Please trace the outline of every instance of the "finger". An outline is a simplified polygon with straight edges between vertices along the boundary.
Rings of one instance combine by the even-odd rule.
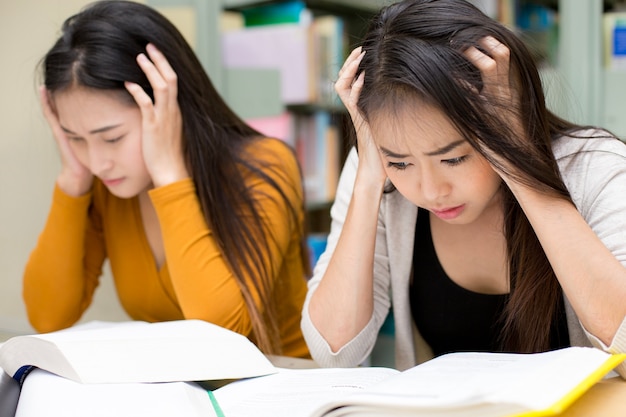
[[[505,61],[508,63],[510,52],[507,46],[491,36],[486,36],[479,41],[479,46],[485,50],[490,57],[497,61]]]
[[[39,90],[40,101],[44,117],[48,123],[57,142],[59,142],[61,138],[65,137],[65,133],[61,126],[55,111],[53,109],[51,98],[49,93],[45,86],[41,86]]]
[[[167,85],[170,97],[176,98],[177,92],[177,75],[164,55],[152,44],[147,44],[146,50],[150,59]]]
[[[142,115],[143,120],[152,122],[155,118],[154,113],[154,106],[150,97],[144,90],[142,87],[135,83],[129,82],[125,82],[125,88],[131,95],[137,104],[139,108]]]
[[[154,96],[154,105],[161,103],[168,103],[168,96],[169,94],[168,85],[165,79],[164,79],[155,65],[144,53],[141,53],[137,56],[136,61],[146,76],[152,88]]]
[[[355,59],[359,56],[360,56],[362,51],[362,47],[360,46],[354,49],[353,49],[349,56],[346,59],[342,67],[339,71],[339,75],[340,77],[342,73],[349,64]]]
[[[464,53],[467,58],[479,69],[484,76],[491,76],[496,77],[497,82],[506,82],[508,79],[510,64],[510,52],[507,46],[490,36],[486,36],[480,40],[478,47],[469,47]]]
[[[365,55],[365,51],[362,51],[355,57],[347,59],[339,78],[335,84],[335,88],[338,93],[349,91],[352,87],[353,82],[360,63]]]
[[[480,45],[489,55],[495,62],[497,73],[503,80],[508,79],[510,63],[510,51],[508,47],[491,36],[488,36],[480,40]]]
[[[54,110],[51,96],[48,90],[42,85],[39,90],[39,96],[44,116],[51,130],[54,139],[60,152],[61,159],[64,166],[75,167],[71,169],[87,169],[75,158],[66,134],[61,125],[55,110]]]
[[[496,61],[475,46],[469,46],[463,53],[466,58],[480,71],[483,76],[493,74],[496,68]]]
[[[352,84],[352,87],[350,93],[350,100],[353,106],[356,106],[364,83],[364,79],[365,73],[361,72],[357,78],[356,78]]]

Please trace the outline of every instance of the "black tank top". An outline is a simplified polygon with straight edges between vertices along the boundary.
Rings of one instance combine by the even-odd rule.
[[[410,302],[413,319],[422,336],[432,349],[435,355],[457,351],[501,351],[499,344],[499,336],[502,326],[499,320],[508,296],[476,293],[458,285],[448,277],[438,259],[432,239],[429,216],[429,212],[420,208],[416,224],[413,264],[413,278],[410,288]],[[559,313],[559,320],[552,326],[551,337],[551,348],[570,346],[564,308]]]

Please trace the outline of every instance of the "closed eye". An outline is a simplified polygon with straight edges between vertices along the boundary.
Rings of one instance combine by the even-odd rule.
[[[441,161],[441,162],[450,166],[455,166],[465,162],[468,157],[468,155],[464,155],[456,158],[446,159]]]
[[[406,162],[394,162],[388,161],[387,163],[387,167],[393,168],[402,171],[400,170],[405,170],[410,164]]]
[[[107,140],[104,141],[107,143],[113,143],[117,142],[122,139],[122,136],[119,137]]]

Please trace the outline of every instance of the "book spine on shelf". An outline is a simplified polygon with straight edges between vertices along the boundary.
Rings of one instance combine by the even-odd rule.
[[[610,12],[603,15],[603,32],[604,54],[605,68],[613,70],[626,70],[626,12]]]
[[[311,23],[304,22],[262,25],[226,31],[222,36],[222,56],[225,69],[250,68],[277,69],[280,73],[280,87],[281,100],[287,105],[338,105],[338,100],[334,90],[334,82],[342,64],[345,47],[345,33],[343,20],[339,17],[331,15],[316,17]]]

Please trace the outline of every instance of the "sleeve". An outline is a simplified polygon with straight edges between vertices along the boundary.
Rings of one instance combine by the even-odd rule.
[[[601,139],[588,139],[590,147],[599,146],[597,149],[586,149],[567,162],[569,166],[568,173],[565,179],[573,199],[582,215],[595,233],[626,269],[626,146],[617,140]],[[626,317],[617,332],[610,346],[606,346],[597,338],[584,329],[587,336],[594,346],[613,353],[626,353]],[[616,370],[626,378],[626,363],[622,363]],[[593,140],[600,141],[594,144]]]
[[[149,191],[159,219],[170,277],[180,308],[185,318],[205,320],[245,335],[250,334],[252,330],[251,318],[239,286],[211,230],[206,223],[196,192],[194,183],[190,178]],[[276,189],[257,176],[250,176],[245,182],[254,196],[268,235],[269,252],[263,257],[267,267],[281,265],[292,241],[296,223],[285,220],[291,217],[289,204],[301,211],[303,223],[303,199],[299,168],[292,152],[281,144],[285,151],[274,152],[274,156],[267,156],[273,152],[264,154],[273,170],[267,172],[278,184],[287,195],[288,203]],[[274,267],[272,280],[277,283],[280,268]],[[252,292],[258,307],[262,310],[259,294]],[[245,277],[250,283],[254,277]]]
[[[303,308],[301,326],[303,333],[313,359],[322,367],[352,367],[357,366],[365,361],[371,352],[377,339],[379,331],[388,313],[390,305],[390,278],[388,263],[385,226],[382,213],[379,217],[374,264],[374,309],[372,317],[368,323],[357,336],[336,352],[333,352],[329,345],[312,322],[309,313],[309,304],[312,296],[323,277],[339,240],[348,210],[351,199],[358,166],[357,150],[353,148],[350,152],[342,171],[337,189],[336,197],[331,210],[331,227],[325,251],[320,257],[314,268],[312,277],[309,281],[307,295]]]
[[[55,185],[51,206],[45,226],[26,264],[23,279],[23,296],[30,323],[38,332],[47,332],[68,327],[77,322],[91,303],[95,289],[98,285],[105,256],[105,251],[100,218],[92,204],[92,193],[76,198],[68,196]]]

